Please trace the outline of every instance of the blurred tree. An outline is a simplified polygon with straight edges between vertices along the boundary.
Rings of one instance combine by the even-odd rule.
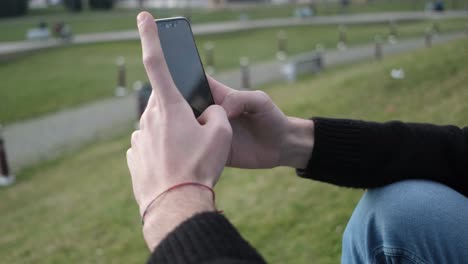
[[[73,12],[81,12],[83,8],[82,0],[64,0],[63,2],[66,8]]]
[[[0,18],[3,17],[18,16],[26,14],[28,9],[28,0],[1,0],[0,3]]]
[[[92,9],[112,9],[114,5],[114,0],[89,0],[89,7]]]

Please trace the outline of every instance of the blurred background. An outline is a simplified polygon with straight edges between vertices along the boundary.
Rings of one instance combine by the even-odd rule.
[[[141,236],[139,213],[133,197],[125,156],[132,133],[150,92],[141,60],[141,51],[135,20],[139,11],[147,10],[156,17],[185,16],[191,21],[198,49],[207,72],[235,89],[259,89],[267,92],[286,114],[304,118],[315,116],[351,118],[378,121],[397,120],[468,126],[468,0],[462,0],[110,0],[0,0],[0,195],[0,263],[143,263],[149,254]],[[218,206],[270,263],[339,263],[342,232],[363,191],[341,188],[297,178],[293,169],[278,168],[271,170],[225,170],[217,187]]]

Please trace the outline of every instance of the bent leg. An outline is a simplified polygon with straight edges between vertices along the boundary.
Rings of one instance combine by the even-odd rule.
[[[392,184],[384,187],[368,190],[364,195],[352,215],[343,236],[342,263],[468,263],[468,199],[459,193],[444,185],[430,181],[420,180],[409,180]]]

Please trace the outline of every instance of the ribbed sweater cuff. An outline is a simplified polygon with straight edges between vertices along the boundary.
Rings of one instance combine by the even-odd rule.
[[[315,128],[314,135],[314,148],[306,169],[296,169],[298,176],[327,182],[336,183],[336,179],[330,178],[337,173],[335,172],[358,168],[362,158],[362,153],[359,151],[363,149],[362,142],[366,130],[362,128],[369,124],[356,120],[323,118],[318,117],[313,119]]]
[[[223,263],[234,260],[239,261],[244,261],[248,263],[265,263],[262,258],[241,236],[228,220],[222,215],[218,213],[208,212],[195,215],[180,225],[164,239],[154,251],[148,263],[169,263],[173,264],[192,263],[204,263],[219,260]]]

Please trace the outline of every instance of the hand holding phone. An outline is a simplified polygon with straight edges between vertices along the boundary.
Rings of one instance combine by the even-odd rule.
[[[157,27],[151,15],[145,12],[138,16],[138,26],[141,38],[144,65],[153,89],[147,108],[141,117],[140,124],[141,130],[136,131],[132,134],[131,147],[127,152],[127,162],[132,178],[133,191],[141,213],[147,209],[144,230],[145,238],[150,249],[154,249],[162,238],[182,221],[199,212],[214,210],[211,194],[205,195],[206,191],[188,187],[169,193],[165,198],[163,203],[154,203],[150,206],[152,200],[170,187],[183,182],[197,182],[211,187],[215,185],[227,161],[232,138],[232,130],[225,111],[220,105],[210,105],[199,118],[194,117],[193,111],[177,88],[169,71],[161,46]]]

